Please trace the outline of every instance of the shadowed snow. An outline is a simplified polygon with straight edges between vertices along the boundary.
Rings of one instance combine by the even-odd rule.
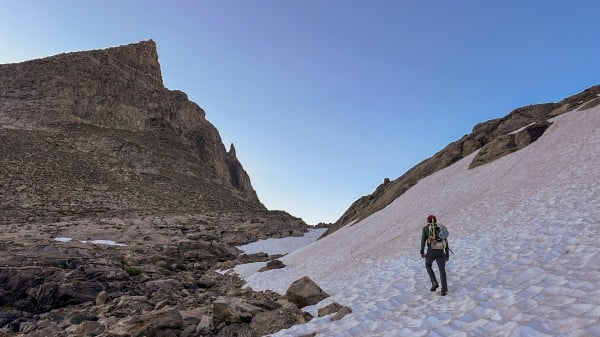
[[[314,228],[316,229],[311,229],[301,237],[287,237],[283,239],[269,239],[261,240],[237,247],[245,253],[248,254],[263,252],[270,255],[281,254],[287,254],[307,245],[308,244],[317,240],[326,230],[322,228]]]

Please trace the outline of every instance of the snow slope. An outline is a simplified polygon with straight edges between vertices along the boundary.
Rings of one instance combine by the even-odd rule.
[[[271,238],[257,241],[237,247],[245,253],[250,254],[262,252],[272,255],[279,254],[287,254],[305,246],[317,240],[327,229],[322,228],[313,228],[300,237],[288,237],[284,240]]]
[[[539,140],[524,149],[472,170],[467,169],[474,154],[422,180],[383,210],[356,224],[342,228],[331,235],[293,252],[281,259],[288,267],[247,276],[248,285],[257,290],[270,289],[283,293],[294,280],[307,274],[332,296],[307,310],[313,312],[332,301],[352,307],[353,313],[339,321],[331,322],[330,317],[316,318],[306,324],[294,326],[272,336],[299,336],[313,332],[323,336],[600,336],[600,106],[586,111],[573,111],[559,116]],[[428,214],[433,214],[450,229],[449,243],[455,253],[447,265],[449,292],[445,298],[429,291],[430,285],[419,250],[421,228]]]

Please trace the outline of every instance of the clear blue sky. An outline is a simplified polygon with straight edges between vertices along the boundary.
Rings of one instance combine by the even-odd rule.
[[[529,104],[556,101],[600,83],[600,1],[417,1],[335,1],[331,0],[209,1],[74,1],[0,0],[0,63],[11,63],[71,51],[96,49],[153,39],[157,44],[165,86],[183,91],[206,111],[207,119],[217,127],[227,148],[232,143],[260,198],[268,208],[285,210],[311,224],[334,221],[359,197],[370,193],[387,177],[393,179],[469,132],[476,123],[503,116],[515,108]]]

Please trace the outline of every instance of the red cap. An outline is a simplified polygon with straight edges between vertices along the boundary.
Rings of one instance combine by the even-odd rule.
[[[427,222],[430,223],[436,223],[436,217],[433,215],[429,215],[427,218]]]

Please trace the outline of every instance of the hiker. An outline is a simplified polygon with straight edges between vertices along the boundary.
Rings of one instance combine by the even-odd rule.
[[[447,239],[447,228],[437,224],[436,216],[430,214],[427,218],[427,224],[423,227],[422,232],[420,250],[421,257],[425,259],[426,268],[432,284],[431,291],[435,291],[439,286],[436,277],[432,268],[433,261],[435,260],[439,269],[442,288],[441,291],[441,296],[445,296],[448,290],[447,285],[447,281],[445,265],[449,260],[449,249]],[[424,246],[427,241],[427,254],[424,253]],[[441,235],[439,233],[444,231],[446,232]]]

